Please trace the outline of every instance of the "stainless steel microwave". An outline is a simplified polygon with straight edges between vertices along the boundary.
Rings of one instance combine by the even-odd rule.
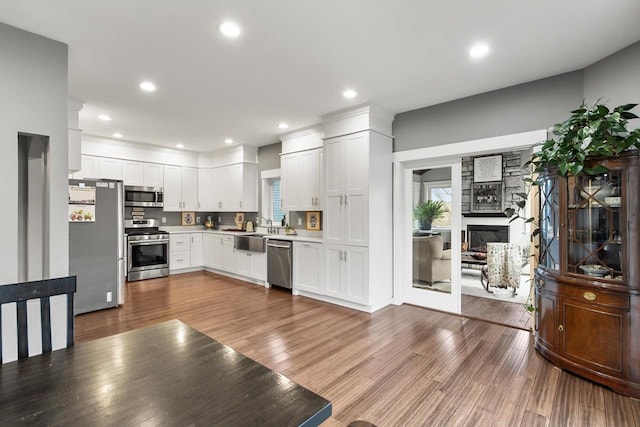
[[[124,201],[125,206],[142,207],[163,207],[163,188],[159,187],[126,186],[124,188]]]

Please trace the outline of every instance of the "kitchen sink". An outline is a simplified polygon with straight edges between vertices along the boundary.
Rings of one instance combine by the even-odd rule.
[[[240,250],[244,250],[254,252],[266,252],[266,242],[265,235],[261,234],[252,234],[250,235],[237,235],[233,237],[235,238],[234,245],[235,249]]]

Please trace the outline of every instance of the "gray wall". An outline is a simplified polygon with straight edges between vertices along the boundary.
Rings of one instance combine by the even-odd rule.
[[[50,277],[66,276],[68,272],[67,176],[68,172],[67,117],[68,90],[67,85],[67,45],[0,23],[0,110],[0,144],[2,151],[0,158],[0,174],[3,184],[0,188],[0,198],[3,202],[3,208],[0,214],[0,284],[16,282],[18,278],[18,163],[18,133],[49,136],[49,157],[48,161],[49,187],[45,194],[48,199],[49,209],[45,222],[49,245],[42,251],[49,260],[50,269],[43,274]]]
[[[394,151],[401,151],[444,144],[478,139],[548,128],[566,118],[571,110],[576,109],[584,100],[590,105],[599,100],[611,107],[623,104],[640,102],[640,42],[636,42],[580,71],[576,71],[511,87],[399,114],[394,118],[393,133],[395,140]],[[640,127],[640,120],[633,120],[631,128]],[[640,107],[636,107],[635,112],[640,116]]]
[[[640,41],[584,69],[584,97],[587,103],[592,104],[599,100],[611,107],[631,103],[640,103]],[[631,121],[632,127],[640,127],[639,119]],[[640,116],[640,108],[636,107],[633,111]]]
[[[259,171],[274,169],[280,169],[280,155],[282,148],[281,142],[277,143],[260,147],[258,149],[258,165]]]
[[[45,278],[67,276],[69,263],[68,230],[68,161],[67,108],[68,102],[67,71],[68,53],[66,44],[58,42],[0,23],[0,146],[2,150],[0,157],[0,198],[3,204],[0,214],[0,284],[15,283],[18,279],[20,246],[18,242],[19,206],[18,133],[49,136],[49,148],[47,161],[48,187],[43,192],[45,211],[42,227],[42,240],[40,244],[46,270],[41,273]],[[66,298],[51,298],[51,318],[52,348],[55,350],[66,346]],[[3,334],[3,361],[8,362],[17,358],[17,340],[9,334]],[[2,309],[2,326],[6,332],[15,325],[15,317],[12,313],[13,308],[7,306]],[[39,331],[30,327],[29,340],[30,352],[39,353]],[[39,308],[35,304],[27,308],[30,319],[39,319]]]
[[[400,151],[523,132],[547,128],[564,119],[568,112],[580,105],[583,97],[583,72],[579,71],[564,74],[536,81],[457,100],[396,115],[393,123],[394,151]]]

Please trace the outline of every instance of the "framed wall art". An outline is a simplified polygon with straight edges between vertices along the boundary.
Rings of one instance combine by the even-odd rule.
[[[504,208],[503,203],[504,199],[502,183],[501,182],[495,183],[475,183],[472,185],[471,204],[471,213],[503,213]]]
[[[182,212],[181,215],[181,225],[183,226],[194,225],[195,223],[195,212]]]
[[[474,176],[473,183],[496,182],[501,182],[503,178],[502,155],[496,155],[480,157],[475,157],[473,160],[473,170]]]
[[[309,230],[318,231],[322,228],[320,228],[321,224],[320,213],[319,211],[310,211],[306,212],[306,229]]]

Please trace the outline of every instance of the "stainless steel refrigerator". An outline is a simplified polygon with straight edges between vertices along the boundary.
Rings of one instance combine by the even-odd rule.
[[[123,302],[125,274],[124,247],[124,224],[123,185],[122,181],[106,180],[79,180],[71,179],[69,183],[69,275],[77,275],[77,289],[74,308],[75,314],[84,313],[114,307]]]

